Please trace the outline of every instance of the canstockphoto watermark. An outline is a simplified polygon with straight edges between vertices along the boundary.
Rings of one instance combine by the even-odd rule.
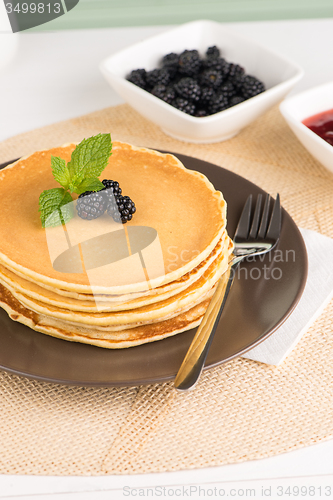
[[[295,262],[296,258],[295,249],[285,250],[276,249],[264,255],[260,255],[256,257],[250,256],[244,259],[244,262],[232,272],[236,272],[238,278],[256,280],[263,279],[267,280],[271,279],[278,280],[282,278],[283,272],[283,266],[279,264],[290,262]],[[171,272],[190,261],[200,254],[199,250],[191,250],[180,248],[176,246],[170,246],[168,249],[165,265],[167,272]],[[256,263],[257,265],[246,266],[246,263]]]
[[[152,498],[156,497],[169,498],[175,497],[182,498],[216,498],[231,497],[238,498],[242,497],[249,498],[254,498],[256,495],[256,490],[253,488],[233,488],[227,489],[214,486],[210,487],[206,487],[195,485],[188,485],[184,486],[177,486],[173,487],[167,486],[160,486],[140,488],[125,486],[123,488],[123,497],[130,497]]]
[[[249,499],[261,498],[282,499],[298,498],[307,499],[332,498],[333,494],[332,482],[328,479],[311,477],[298,478],[281,478],[261,480],[242,481],[242,485],[235,481],[224,483],[217,482],[215,483],[199,485],[195,484],[181,485],[181,484],[165,486],[159,485],[152,487],[135,487],[125,486],[122,490],[122,496],[132,498],[136,497],[147,498],[156,498],[154,497],[169,498],[175,497],[182,498],[202,499],[211,498],[226,498]]]

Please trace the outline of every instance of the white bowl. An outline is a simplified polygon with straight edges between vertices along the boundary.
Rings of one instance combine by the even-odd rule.
[[[194,21],[135,44],[113,55],[101,63],[100,69],[109,83],[119,95],[141,114],[161,127],[166,134],[186,142],[204,143],[219,142],[233,137],[242,129],[283,98],[303,76],[303,70],[297,65],[285,58],[224,28],[220,23],[209,21]],[[165,54],[172,52],[179,53],[186,49],[197,49],[203,57],[208,47],[216,44],[221,49],[222,55],[227,61],[239,64],[245,68],[246,73],[255,76],[265,83],[266,91],[246,101],[226,110],[207,117],[197,118],[182,112],[126,80],[126,76],[134,69],[144,68],[148,71],[156,68]]]
[[[288,124],[297,137],[307,150],[321,163],[328,169],[333,172],[333,146],[329,144],[301,122],[307,118],[327,110],[333,109],[333,80],[331,82],[318,86],[303,92],[285,100],[280,106],[280,110]]]

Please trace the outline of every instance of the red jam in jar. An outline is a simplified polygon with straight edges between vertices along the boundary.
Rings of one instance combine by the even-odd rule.
[[[326,111],[309,117],[301,122],[305,125],[315,133],[331,145],[333,146],[333,109]]]

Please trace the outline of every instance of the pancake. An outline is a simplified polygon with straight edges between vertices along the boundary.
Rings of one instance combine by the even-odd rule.
[[[8,285],[7,287],[17,300],[30,309],[35,312],[59,319],[74,323],[95,326],[119,327],[122,325],[129,325],[137,323],[146,323],[160,320],[166,317],[172,317],[183,311],[188,309],[192,304],[196,304],[215,284],[226,271],[228,267],[228,254],[221,253],[217,258],[208,268],[198,280],[181,292],[173,296],[159,302],[140,307],[135,309],[110,312],[89,312],[75,311],[69,308],[62,308],[53,306],[28,296],[23,293],[18,292]]]
[[[137,211],[133,220],[126,224],[128,230],[136,226],[153,228],[158,235],[164,262],[163,274],[150,279],[150,288],[173,282],[196,267],[207,258],[223,235],[226,223],[226,204],[221,193],[215,190],[206,177],[199,173],[186,169],[177,158],[169,154],[163,154],[143,148],[138,148],[119,142],[114,142],[109,164],[103,172],[103,177],[118,179],[124,192],[135,201]],[[0,226],[0,263],[14,272],[20,273],[28,279],[59,289],[68,290],[80,293],[118,294],[140,292],[147,289],[147,283],[138,276],[132,278],[127,284],[94,284],[93,293],[87,273],[60,272],[53,268],[44,230],[41,225],[38,210],[38,200],[41,192],[58,186],[53,177],[51,169],[51,155],[59,156],[68,161],[76,145],[70,144],[65,146],[35,153],[18,161],[2,170],[0,174],[2,201],[2,222]],[[94,233],[95,229],[108,233],[111,227],[110,218],[106,214],[95,221],[83,221],[86,234]],[[67,231],[79,230],[77,226],[82,223],[78,216],[67,224]],[[53,229],[60,234],[63,227]],[[169,262],[172,248],[172,263]],[[186,251],[186,263],[183,259]]]
[[[48,324],[49,318],[43,316],[33,312],[22,305],[13,296],[4,286],[0,284],[0,305],[14,321],[18,321],[36,331],[65,340],[84,343],[100,347],[113,349],[128,348],[150,342],[161,340],[183,332],[199,325],[210,301],[210,297],[203,301],[199,304],[174,318],[148,325],[145,325],[119,332],[100,335],[95,329],[90,329],[86,327],[76,327],[59,321],[52,324]],[[230,269],[222,277],[225,290]]]
[[[93,221],[85,221],[75,216],[64,226],[42,228],[38,210],[38,199],[41,192],[58,186],[53,177],[51,167],[51,154],[69,161],[76,144],[68,144],[58,148],[34,153],[17,161],[0,172],[0,186],[3,204],[2,221],[0,227],[0,304],[13,320],[20,322],[39,332],[64,339],[110,348],[124,348],[158,340],[180,333],[199,325],[219,280],[227,281],[230,256],[233,246],[226,230],[226,204],[221,193],[200,173],[186,169],[175,156],[114,141],[111,157],[102,177],[119,181],[124,193],[134,200],[137,210],[132,220],[125,225],[117,224],[106,213]]]
[[[60,308],[65,308],[75,311],[89,312],[106,311],[129,310],[144,306],[165,300],[185,290],[200,278],[213,262],[215,262],[220,255],[227,255],[230,251],[230,240],[226,234],[220,241],[208,258],[193,270],[178,280],[178,287],[174,281],[172,287],[167,285],[147,292],[153,292],[136,298],[132,298],[133,294],[129,294],[122,296],[103,296],[83,295],[79,298],[65,297],[56,290],[46,289],[14,273],[0,264],[0,283],[8,287],[19,300],[21,295],[37,300],[42,303],[54,306]],[[95,305],[98,301],[98,307]]]

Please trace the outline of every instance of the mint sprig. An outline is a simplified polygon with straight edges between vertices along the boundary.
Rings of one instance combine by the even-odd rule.
[[[85,178],[98,178],[108,163],[108,159],[111,153],[111,139],[110,134],[99,134],[99,135],[84,139],[72,153],[71,160],[67,165],[71,176],[71,180],[73,188],[72,192],[76,192],[74,188],[81,184]]]
[[[78,144],[72,153],[70,162],[66,164],[65,160],[59,157],[51,156],[51,166],[53,175],[55,179],[62,187],[43,191],[40,196],[39,201],[39,210],[43,228],[67,223],[75,214],[70,204],[73,200],[71,193],[81,194],[86,191],[99,191],[105,187],[98,178],[106,166],[111,153],[112,147],[111,138],[110,134],[98,134],[98,135],[85,139]]]
[[[74,215],[70,202],[73,201],[69,192],[62,188],[55,188],[43,191],[40,196],[39,203],[42,223],[43,227],[57,226],[58,225],[67,223]]]
[[[65,188],[63,189],[68,189],[70,182],[70,177],[68,168],[65,160],[59,157],[57,157],[51,156],[51,162],[52,172],[55,179],[58,182]]]
[[[91,178],[84,179],[80,185],[75,188],[75,192],[78,194],[82,194],[86,191],[98,191],[104,188],[105,187],[101,181],[97,178],[93,177],[89,177]]]

